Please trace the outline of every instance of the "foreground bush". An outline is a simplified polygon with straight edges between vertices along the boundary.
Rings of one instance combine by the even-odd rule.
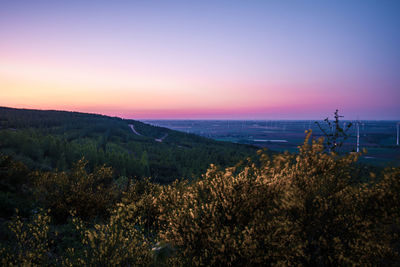
[[[34,193],[40,204],[51,210],[51,214],[57,222],[65,222],[70,213],[70,210],[74,210],[79,217],[86,219],[107,215],[109,209],[116,203],[118,196],[113,183],[112,169],[104,166],[96,168],[94,172],[88,173],[86,169],[87,161],[83,160],[78,161],[70,172],[36,172],[34,175]]]
[[[176,263],[183,265],[205,266],[212,265],[234,266],[239,265],[354,265],[388,264],[399,260],[398,253],[393,245],[396,239],[399,223],[399,197],[400,193],[399,180],[399,170],[388,170],[381,179],[368,178],[369,182],[362,182],[360,178],[353,175],[358,154],[351,154],[344,156],[324,153],[322,139],[308,144],[308,136],[298,155],[283,154],[271,159],[262,154],[259,164],[249,163],[247,167],[238,172],[233,168],[222,170],[212,167],[202,179],[192,184],[181,186],[166,186],[156,201],[156,205],[160,208],[161,239],[177,248]]]
[[[141,180],[135,181],[129,185],[127,189],[122,195],[122,204],[127,205],[135,204],[135,213],[137,217],[140,217],[146,232],[146,234],[153,236],[156,234],[158,217],[160,214],[159,208],[156,206],[154,201],[158,196],[161,190],[162,186],[151,182],[149,179],[145,179]]]
[[[1,266],[42,266],[50,263],[49,228],[50,218],[47,213],[41,210],[32,218],[31,222],[24,222],[18,214],[12,218],[8,225],[9,229],[11,233],[10,237],[10,241],[5,244],[3,243],[0,248]]]
[[[29,170],[24,164],[14,161],[10,156],[4,156],[0,154],[0,218],[7,218],[11,217],[14,213],[15,209],[19,209],[21,214],[28,214],[31,207],[31,195],[29,191],[30,185],[29,174]]]
[[[102,166],[92,173],[86,173],[84,161],[79,162],[71,173],[38,173],[34,185],[35,194],[42,205],[56,209],[49,213],[58,220],[67,218],[73,209],[72,221],[75,228],[72,235],[69,228],[57,237],[57,231],[61,225],[50,225],[47,213],[39,212],[29,221],[16,216],[9,224],[10,236],[2,246],[0,252],[2,265],[16,265],[111,266],[269,266],[284,265],[319,266],[356,266],[395,265],[400,263],[400,167],[368,174],[357,165],[358,153],[343,155],[325,152],[322,140],[309,140],[310,133],[297,154],[284,153],[271,158],[260,150],[258,162],[248,161],[232,168],[222,169],[212,166],[200,180],[177,182],[167,186],[156,185],[145,180],[132,183],[129,179],[123,192],[118,192],[122,203],[112,205],[116,200],[116,191],[111,180],[111,170]],[[54,240],[64,240],[69,232],[71,240],[62,248]]]
[[[68,250],[68,255],[63,261],[63,266],[149,266],[152,260],[151,247],[151,242],[144,236],[142,223],[137,215],[137,210],[134,204],[127,205],[123,204],[118,204],[116,209],[113,211],[109,221],[104,224],[97,224],[92,228],[87,228],[82,220],[75,217],[73,220],[76,226],[77,231],[81,234],[82,250],[78,252],[74,247]]]

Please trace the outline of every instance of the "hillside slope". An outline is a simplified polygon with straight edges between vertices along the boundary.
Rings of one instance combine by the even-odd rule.
[[[114,168],[116,176],[151,177],[153,181],[163,183],[170,182],[176,179],[197,177],[206,170],[210,163],[225,166],[232,165],[245,158],[254,155],[255,147],[216,141],[194,135],[180,132],[161,127],[152,126],[138,121],[100,115],[65,111],[19,109],[0,107],[0,153],[11,156],[27,165],[30,169],[51,170],[67,170],[76,162],[83,157],[89,161],[89,168],[105,164]]]

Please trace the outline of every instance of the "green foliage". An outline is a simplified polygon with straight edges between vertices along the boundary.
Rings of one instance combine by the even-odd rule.
[[[160,127],[156,127],[136,121],[98,115],[72,112],[28,110],[5,108],[0,107],[0,152],[9,155],[25,164],[32,170],[53,171],[57,169],[61,171],[66,171],[72,168],[74,163],[83,157],[88,160],[87,166],[92,172],[96,166],[104,164],[113,168],[115,177],[124,176],[140,178],[152,177],[152,181],[163,184],[171,182],[177,179],[198,177],[205,172],[210,163],[226,166],[231,165],[248,156],[253,155],[255,151],[254,147],[215,141],[190,134],[183,133]],[[133,125],[142,136],[135,135],[128,125]],[[158,142],[154,139],[166,136],[163,142]]]
[[[340,155],[334,152],[327,153],[323,139],[313,140],[309,132],[297,155],[287,153],[271,156],[260,150],[256,160],[248,159],[233,167],[223,168],[212,165],[201,179],[178,181],[168,185],[154,184],[150,179],[136,180],[124,176],[114,179],[111,169],[103,166],[88,171],[87,161],[79,160],[70,171],[37,171],[32,175],[27,175],[22,165],[4,158],[1,162],[3,193],[18,192],[20,185],[29,184],[39,205],[53,210],[46,212],[39,210],[30,220],[17,215],[7,223],[9,230],[7,234],[1,233],[1,264],[5,266],[17,265],[26,266],[44,265],[77,266],[269,266],[277,265],[332,266],[387,266],[400,264],[400,168],[393,168],[369,173],[367,169],[357,164],[359,153]],[[145,156],[140,155],[144,162],[147,156],[151,166],[151,151]],[[50,214],[58,224],[50,224]],[[72,221],[74,228],[69,224],[59,224]]]
[[[51,209],[51,214],[57,222],[64,222],[69,215],[69,210],[75,210],[79,217],[87,219],[97,216],[102,216],[106,215],[108,211],[115,203],[118,197],[113,181],[112,169],[104,166],[95,169],[93,173],[88,173],[85,167],[88,163],[83,159],[78,161],[70,172],[35,172],[34,177],[34,194],[41,205],[47,208]]]
[[[323,140],[313,140],[310,145],[307,138],[298,155],[282,154],[271,159],[262,154],[258,164],[251,163],[237,174],[234,168],[222,170],[212,167],[202,179],[192,184],[181,186],[172,185],[165,187],[156,203],[160,210],[160,238],[178,249],[176,260],[182,266],[221,265],[225,266],[250,265],[376,265],[398,261],[398,253],[392,244],[396,239],[392,236],[398,236],[399,214],[398,189],[399,173],[398,169],[387,172],[381,180],[355,184],[352,176],[358,154],[339,156],[333,153],[329,154],[324,153]],[[391,193],[387,196],[384,189]]]
[[[19,162],[14,161],[11,157],[2,155],[0,155],[0,190],[10,192],[14,192],[18,191],[18,187],[22,184],[27,183],[29,171],[25,165]]]
[[[24,222],[18,214],[8,223],[14,241],[6,246],[2,246],[0,249],[1,262],[2,266],[42,266],[50,263],[49,251],[50,253],[49,242],[49,236],[50,218],[46,212],[40,209],[37,214],[33,217],[31,222]]]
[[[30,184],[29,175],[29,171],[27,167],[23,164],[19,162],[14,161],[8,156],[4,156],[0,154],[0,217],[7,218],[13,215],[15,209],[19,209],[23,214],[27,214],[32,205],[30,199],[30,193],[28,189],[28,185]]]
[[[151,183],[149,179],[142,179],[144,180],[135,181],[129,185],[128,189],[124,193],[123,191],[122,203],[126,205],[135,204],[135,211],[138,217],[140,217],[145,231],[148,236],[154,235],[157,228],[158,217],[160,213],[158,208],[155,204],[155,199],[160,193],[163,186],[153,183]]]
[[[93,228],[89,229],[85,227],[84,222],[75,217],[73,220],[76,226],[77,231],[81,233],[81,240],[83,247],[83,251],[77,252],[74,248],[70,248],[66,257],[63,261],[63,266],[149,266],[152,260],[152,255],[150,249],[150,243],[144,236],[140,219],[137,215],[135,204],[126,205],[121,203],[117,205],[108,222],[104,224],[95,224]]]

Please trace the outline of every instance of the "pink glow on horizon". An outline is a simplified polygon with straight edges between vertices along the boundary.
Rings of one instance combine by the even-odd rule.
[[[31,63],[4,63],[0,64],[0,106],[28,108],[66,110],[86,112],[137,119],[267,119],[271,118],[284,119],[321,118],[338,108],[355,118],[367,105],[371,115],[380,116],[379,109],[384,109],[389,105],[396,105],[396,99],[383,94],[377,94],[376,89],[383,86],[389,90],[396,90],[396,85],[370,79],[336,82],[332,81],[290,82],[267,81],[249,82],[237,78],[232,80],[222,78],[218,80],[204,82],[176,77],[144,78],[111,71],[107,76],[105,70],[80,71],[64,67],[53,69],[42,63],[35,66]]]
[[[319,2],[285,4],[277,1],[236,2],[232,3],[198,1],[182,3],[160,3],[155,5],[146,0],[140,4],[135,1],[98,1],[94,4],[72,1],[56,3],[44,0],[39,3],[19,1],[0,2],[0,106],[24,108],[51,109],[87,112],[137,119],[320,119],[332,114],[336,108],[349,119],[400,119],[400,63],[399,4],[395,1],[352,3],[341,1],[323,4]]]

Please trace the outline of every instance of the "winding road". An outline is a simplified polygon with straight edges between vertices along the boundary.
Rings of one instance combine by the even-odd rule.
[[[134,125],[132,124],[127,125],[130,127],[133,133],[139,136],[143,136],[142,134],[138,133],[134,127]],[[163,142],[163,141],[168,135],[168,133],[164,133],[166,134],[160,138],[153,139],[157,142]]]
[[[139,136],[144,136],[142,135],[136,131],[133,125],[134,124],[129,124],[129,126],[133,132],[134,133]]]
[[[166,134],[160,138],[156,139],[154,140],[158,142],[163,142],[163,141],[168,135],[168,133],[164,133]]]

